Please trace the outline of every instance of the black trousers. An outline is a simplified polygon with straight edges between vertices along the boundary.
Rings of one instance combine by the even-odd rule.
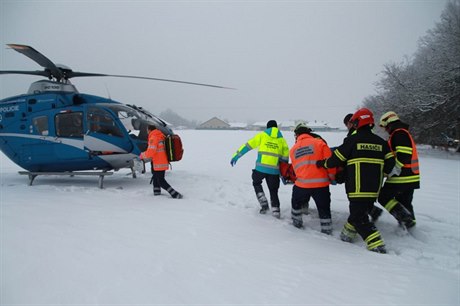
[[[158,194],[161,193],[161,188],[168,191],[169,192],[173,189],[165,179],[165,172],[167,171],[153,171],[153,186],[154,194]]]
[[[320,219],[331,219],[331,212],[330,208],[331,200],[329,186],[325,187],[317,188],[302,188],[295,185],[293,187],[291,203],[293,211],[300,211],[305,204],[309,201],[311,197],[314,199],[318,212]]]
[[[269,190],[272,209],[274,207],[280,207],[280,200],[279,202],[278,192],[280,184],[280,180],[279,175],[267,174],[253,169],[252,175],[253,185],[256,195],[261,192],[264,193],[262,185],[263,180],[265,179],[267,185]]]
[[[377,230],[375,226],[369,219],[368,215],[374,204],[374,201],[350,201],[349,208],[350,214],[348,218],[348,222],[353,225],[360,236],[366,241],[366,238]]]
[[[414,189],[405,186],[400,184],[384,184],[381,190],[379,195],[378,202],[384,207],[390,200],[395,199],[400,203],[412,214],[412,218],[415,219],[414,209],[412,203],[413,199]]]

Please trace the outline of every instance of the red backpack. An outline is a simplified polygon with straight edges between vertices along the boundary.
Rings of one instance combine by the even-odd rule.
[[[172,162],[179,161],[182,159],[183,153],[184,151],[181,139],[179,135],[174,134],[172,135],[167,135],[165,138],[165,147],[168,160],[168,161]]]

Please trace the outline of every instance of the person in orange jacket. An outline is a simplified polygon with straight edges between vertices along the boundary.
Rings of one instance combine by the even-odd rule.
[[[396,165],[399,170],[397,174],[388,178],[382,188],[378,199],[379,203],[395,217],[401,225],[403,225],[408,229],[416,226],[416,221],[412,202],[413,198],[414,190],[420,188],[420,175],[419,162],[417,148],[412,135],[409,131],[409,125],[401,121],[398,115],[394,111],[389,111],[382,115],[380,121],[380,126],[390,135],[388,141],[389,146],[395,157]]]
[[[290,157],[296,178],[292,193],[291,206],[292,204],[291,214],[294,226],[298,228],[303,228],[302,211],[302,206],[309,201],[310,197],[313,198],[317,207],[320,220],[321,232],[327,234],[332,234],[332,225],[330,205],[331,201],[329,186],[330,182],[334,180],[335,169],[331,169],[317,168],[315,162],[329,158],[332,154],[330,149],[325,141],[310,134],[311,129],[303,123],[299,123],[296,127],[294,131],[296,138],[296,142],[290,151]]]
[[[152,164],[153,178],[153,191],[155,196],[161,194],[161,189],[164,189],[174,198],[180,199],[184,197],[173,188],[169,184],[165,179],[165,173],[169,168],[169,162],[167,158],[165,147],[165,135],[153,125],[148,125],[148,145],[147,150],[141,153],[140,157],[143,161],[150,159]]]

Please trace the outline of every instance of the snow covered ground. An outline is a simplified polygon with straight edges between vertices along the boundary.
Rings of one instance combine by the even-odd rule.
[[[259,215],[250,177],[256,156],[255,151],[248,153],[232,168],[229,162],[235,150],[256,133],[245,131],[207,131],[181,130],[185,151],[183,162],[173,163],[173,170],[167,173],[167,180],[186,197],[180,201],[165,195],[154,197],[148,173],[133,180],[128,170],[121,170],[104,180],[104,189],[98,189],[96,177],[38,177],[30,187],[27,178],[16,173],[21,169],[1,154],[0,224],[1,238],[0,305],[285,305],[460,305],[460,299],[460,153],[435,151],[428,147],[420,147],[422,188],[415,192],[414,205],[418,223],[412,234],[404,233],[389,214],[385,213],[377,223],[390,254],[378,254],[367,251],[361,239],[352,244],[339,241],[339,233],[348,216],[348,206],[343,185],[331,186],[334,233],[332,237],[320,233],[316,208],[312,205],[311,214],[303,217],[306,227],[303,231],[293,227],[290,218],[290,198],[292,186],[280,186],[282,220],[278,220],[269,215]],[[331,146],[340,144],[345,134],[341,132],[321,133]],[[290,147],[294,141],[291,131],[284,133]]]

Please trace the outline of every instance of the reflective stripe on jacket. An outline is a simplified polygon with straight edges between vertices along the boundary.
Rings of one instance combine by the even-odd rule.
[[[346,170],[345,185],[348,198],[355,201],[376,201],[382,185],[384,173],[389,174],[395,165],[395,160],[391,151],[386,141],[373,133],[369,127],[361,127],[356,133],[349,136],[344,139],[344,143],[336,149],[330,158],[326,160],[325,165],[327,168],[342,166],[346,165]]]
[[[267,129],[264,131],[257,134],[245,144],[241,146],[233,156],[239,158],[248,152],[253,149],[258,148],[258,154],[256,162],[255,170],[269,174],[279,174],[279,162],[282,161],[289,162],[289,149],[286,141],[277,127],[273,127]]]
[[[401,168],[401,172],[399,176],[393,176],[387,179],[385,183],[394,184],[408,184],[413,185],[414,188],[419,188],[420,175],[418,155],[415,142],[407,129],[403,128],[397,128],[392,131],[388,143],[395,157],[397,165]]]
[[[169,169],[169,161],[168,161],[165,149],[165,136],[160,130],[156,129],[149,133],[148,138],[148,146],[146,151],[142,153],[142,158],[150,158],[153,166],[153,171],[163,171]]]
[[[315,163],[319,160],[323,160],[329,158],[332,154],[330,149],[322,139],[315,138],[308,134],[299,135],[295,144],[290,151],[290,158],[297,178],[295,182],[295,185],[302,188],[317,188],[329,186],[330,181],[334,180],[335,169],[318,168]]]

